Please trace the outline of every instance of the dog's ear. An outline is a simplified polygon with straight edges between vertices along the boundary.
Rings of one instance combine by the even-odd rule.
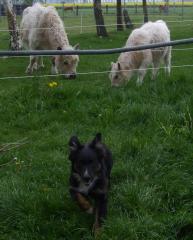
[[[69,145],[70,151],[74,152],[80,149],[81,147],[81,145],[77,137],[76,136],[72,136],[69,141]]]
[[[102,137],[101,133],[97,133],[95,137],[91,143],[90,146],[92,148],[95,150],[99,158],[97,159],[103,159],[105,155],[105,151],[104,146],[102,143]]]
[[[102,137],[101,133],[97,133],[95,137],[91,143],[90,146],[94,148],[95,147],[100,143],[102,142]]]

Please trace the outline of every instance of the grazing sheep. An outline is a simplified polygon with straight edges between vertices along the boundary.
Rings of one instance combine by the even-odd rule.
[[[73,50],[78,48],[78,43],[75,47],[70,46],[67,35],[65,31],[63,23],[54,7],[43,7],[41,4],[37,3],[30,7],[26,8],[23,13],[21,24],[21,37],[22,43],[27,49],[34,50]],[[78,55],[62,55],[60,56],[54,56],[52,59],[52,73],[57,74],[64,74],[68,78],[76,78],[76,69],[79,59]],[[26,71],[27,73],[31,73],[39,68],[44,66],[42,59],[40,62],[40,57],[34,56],[30,56],[30,63]]]
[[[152,64],[152,79],[155,79],[161,63],[163,61],[165,65],[165,69],[170,75],[171,61],[171,47],[162,47],[155,49],[149,49],[140,51],[121,53],[116,63],[112,63],[112,67],[111,72],[109,76],[111,81],[112,86],[119,86],[126,82],[125,81],[130,79],[135,72],[138,74],[137,84],[140,85],[143,83],[143,79],[146,73],[148,66]],[[160,20],[154,22],[149,22],[145,24],[141,27],[137,29],[133,30],[128,39],[125,47],[129,47],[141,45],[152,44],[162,42],[166,42],[170,41],[170,32],[166,25],[164,21]]]

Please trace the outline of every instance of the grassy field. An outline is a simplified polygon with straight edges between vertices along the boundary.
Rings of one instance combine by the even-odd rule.
[[[143,86],[136,88],[135,77],[124,87],[115,89],[111,87],[107,74],[80,75],[76,80],[70,81],[59,78],[37,77],[50,73],[50,61],[46,59],[47,65],[45,69],[32,79],[27,76],[22,79],[0,79],[0,144],[16,142],[27,137],[28,143],[22,147],[4,152],[0,156],[0,240],[86,240],[93,239],[91,232],[93,217],[81,212],[69,196],[68,183],[70,164],[68,157],[68,140],[72,134],[77,134],[82,141],[90,140],[96,132],[101,132],[105,142],[113,152],[114,164],[112,175],[112,185],[109,194],[108,216],[99,239],[106,240],[172,240],[177,239],[176,234],[181,232],[182,239],[192,239],[192,233],[183,227],[193,223],[193,120],[193,80],[192,67],[173,68],[170,77],[166,77],[162,68],[156,81],[151,81],[149,73],[146,77]],[[68,30],[70,42],[75,45],[79,41],[81,49],[92,49],[111,48],[123,46],[130,32],[128,31],[117,33],[114,28],[109,28],[109,38],[96,38],[95,29],[86,30],[79,34],[80,29],[74,30]],[[110,62],[116,60],[116,55],[104,56],[81,56],[78,72],[105,71],[110,69]],[[0,59],[0,77],[11,76],[23,76],[28,62],[28,58],[11,58],[9,59]],[[192,37],[193,32],[192,23],[182,22],[180,23],[169,23],[172,39],[178,39]],[[172,51],[172,65],[193,64],[192,56],[193,50],[183,51]],[[0,32],[0,49],[8,49],[8,34]],[[77,25],[79,18],[65,18],[66,26]],[[50,81],[56,81],[59,85],[53,89],[47,86]],[[92,24],[93,18],[87,18],[85,24]],[[6,28],[5,22],[1,19],[0,28]],[[141,17],[135,16],[133,22],[141,21]],[[177,47],[186,48],[193,47],[189,45]]]

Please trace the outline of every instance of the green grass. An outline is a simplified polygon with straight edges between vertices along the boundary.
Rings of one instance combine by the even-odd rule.
[[[0,167],[0,239],[5,240],[60,240],[93,239],[90,229],[94,219],[81,212],[69,196],[68,183],[70,164],[68,157],[68,140],[72,134],[77,134],[82,141],[90,140],[96,132],[101,131],[105,142],[113,152],[114,164],[112,175],[112,185],[109,194],[108,216],[99,239],[110,240],[174,240],[179,229],[193,220],[193,204],[192,200],[193,170],[192,165],[193,153],[192,149],[193,139],[192,119],[193,115],[193,83],[192,68],[172,69],[171,77],[166,77],[163,70],[160,70],[158,78],[154,83],[147,74],[142,87],[136,87],[135,78],[130,81],[127,86],[116,89],[111,87],[107,74],[95,75],[81,75],[76,80],[70,81],[59,78],[34,78],[0,80],[0,143],[14,142],[27,137],[29,142],[24,146],[0,155],[0,165],[9,162],[9,164]],[[110,48],[123,46],[128,36],[129,31],[118,33],[111,29],[109,37],[102,39],[97,37],[93,28],[91,33],[86,32],[81,35],[77,32],[69,33],[70,42],[74,44],[79,42],[82,49],[93,49]],[[78,72],[94,71],[104,71],[110,69],[110,62],[116,59],[117,55],[107,55],[103,56],[81,56]],[[0,59],[0,77],[23,75],[28,62],[28,58],[10,59]],[[172,39],[176,39],[192,37],[192,25],[182,24],[170,25]],[[173,51],[172,65],[192,64],[192,50],[190,51]],[[0,33],[0,49],[8,49],[8,34]],[[50,64],[48,59],[46,69],[38,74],[50,74]],[[49,88],[48,83],[54,80],[58,82],[58,88]],[[70,25],[76,24],[76,19],[68,20]],[[184,239],[192,239],[192,235],[186,235]],[[0,27],[6,27],[2,21]],[[16,157],[17,161],[10,161]],[[135,22],[140,18],[136,16]]]

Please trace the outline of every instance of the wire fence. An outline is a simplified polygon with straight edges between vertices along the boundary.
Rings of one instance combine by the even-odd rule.
[[[0,57],[22,57],[37,56],[70,55],[99,55],[110,54],[121,53],[130,52],[141,51],[145,50],[150,49],[157,51],[159,51],[161,47],[162,48],[171,46],[175,46],[187,44],[192,44],[193,42],[193,38],[189,38],[187,39],[183,39],[153,44],[144,45],[129,47],[111,49],[87,50],[45,50],[23,51],[0,51]],[[44,78],[53,77],[64,76],[67,74],[59,74],[55,75],[51,74],[46,74],[48,75],[34,75],[14,76],[10,76],[0,77],[0,80],[13,79],[34,78]],[[78,72],[77,75],[87,75],[102,74],[106,74],[110,72],[111,71],[94,71],[90,72]],[[193,67],[192,63],[187,65],[176,65],[170,66],[173,68],[182,68]],[[138,69],[133,69],[131,70],[119,70],[122,71],[128,72],[130,71],[134,71]],[[188,49],[185,48],[182,48],[177,50],[183,51]],[[154,69],[156,68],[146,68],[146,70]],[[193,50],[193,48],[189,48],[189,49]],[[162,67],[160,68],[164,68],[166,67]]]
[[[24,79],[29,78],[27,79],[40,78],[54,78],[64,76],[64,77],[68,75],[66,74],[56,74],[58,75],[50,74],[46,74],[44,75],[30,75],[16,76],[12,76],[0,77],[0,80],[18,79]],[[107,71],[99,71],[83,72],[79,72],[75,74],[77,75],[99,75],[108,74],[117,71],[113,71],[107,70],[109,71],[105,70]],[[186,68],[193,67],[193,64],[189,64],[185,65],[172,65],[171,68]],[[140,68],[140,70],[150,70],[157,69],[157,70],[161,69],[165,69],[165,67],[153,68],[154,67],[149,67],[147,68]],[[129,70],[119,70],[119,72],[127,72],[136,71],[139,69],[133,69]]]
[[[183,14],[184,10],[193,8],[193,4],[188,4],[190,5],[183,4],[183,0],[182,0],[180,5],[179,1],[176,5],[176,3],[171,1],[170,1],[168,5],[166,2],[162,2],[156,3],[156,1],[152,2],[147,2],[147,6],[149,14],[155,14],[153,13],[162,14]],[[75,3],[71,3],[69,6],[64,3],[59,6],[55,6],[61,16],[62,17],[66,15],[77,15],[81,13],[90,14],[93,10],[93,5],[91,2],[88,7],[86,4],[82,4],[81,6]],[[141,13],[143,10],[142,2],[140,1],[133,1],[132,3],[125,0],[123,5],[122,3],[123,8],[128,10],[130,14],[131,13]],[[102,9],[104,14],[112,14],[116,12],[116,6],[114,2],[114,7],[111,2],[107,2],[102,4]],[[18,5],[14,5],[14,9],[17,14],[17,15],[21,15],[24,9],[30,5],[23,5],[23,4],[19,7]],[[0,4],[0,16],[5,16],[6,12],[3,6],[3,5]]]
[[[176,3],[171,1],[169,5],[163,3],[164,7],[158,4],[155,4],[155,1],[148,5],[148,11],[149,19],[153,21],[156,20],[153,18],[163,18],[170,27],[191,26],[193,19],[193,5],[185,7],[182,0],[180,5],[176,5]],[[95,28],[100,25],[93,24],[94,20],[93,10],[92,6],[88,7],[81,7],[74,4],[71,11],[65,11],[65,3],[57,9],[60,16],[63,20],[65,22],[67,33],[70,32],[87,33]],[[4,51],[0,51],[0,58],[2,59],[9,58],[28,57],[31,55],[39,56],[68,55],[85,55],[90,54],[94,55],[103,54],[111,54],[131,51],[135,52],[136,51],[146,50],[145,46],[137,46],[139,47],[128,48],[106,49],[94,50],[60,51],[20,51],[14,52]],[[143,11],[142,4],[134,3],[133,1],[133,6],[127,6],[127,4],[123,4],[123,9],[126,8],[133,21],[131,22],[135,25],[143,25]],[[111,6],[107,4],[102,6],[104,18],[105,18],[105,26],[108,28],[113,28],[117,26],[116,21],[116,8]],[[159,51],[158,48],[162,47],[171,46],[175,46],[183,44],[189,44],[193,43],[193,38],[191,39],[183,39],[175,41],[171,41],[170,43],[164,43],[164,45],[160,45],[161,43],[156,46],[152,45],[146,46],[153,51]],[[0,33],[10,32],[10,30],[1,28],[4,26],[1,21],[5,17],[0,17]],[[193,48],[172,48],[173,51],[188,51],[193,50]],[[52,28],[35,28],[41,30],[50,29]],[[24,31],[27,29],[17,29],[20,31]],[[6,37],[1,39],[3,40],[7,41]],[[18,20],[22,19],[19,15]],[[73,21],[71,20],[73,17]]]
[[[102,25],[98,25],[94,24],[90,25],[82,25],[81,23],[82,23],[80,19],[80,21],[80,25],[66,26],[65,25],[65,29],[74,29],[78,28],[79,30],[80,26],[83,28],[90,28],[104,26]],[[193,19],[187,19],[185,20],[173,20],[165,21],[165,22],[170,24],[171,23],[184,23],[189,22],[187,23],[193,22]],[[54,28],[38,28],[34,27],[30,29],[43,30],[51,30]],[[121,25],[125,26],[124,25],[126,24],[122,23],[124,24],[105,24],[106,27]],[[0,32],[7,32],[16,31],[14,30],[4,29],[0,29]],[[16,29],[21,32],[23,31],[27,31],[29,29],[22,28],[24,29],[18,28]],[[132,22],[132,24],[137,25],[143,24],[143,22]],[[177,25],[178,27],[180,26],[178,25]]]
[[[65,26],[66,32],[68,34],[83,34],[89,33],[96,32],[96,27],[100,26],[102,25],[97,25],[91,22],[91,24],[85,24],[86,20],[84,22],[83,19],[79,19],[79,21],[77,21],[76,20],[75,25],[69,25]],[[169,20],[165,21],[170,29],[174,29],[179,28],[179,26],[185,27],[190,29],[193,21],[193,19],[188,19],[184,20],[180,19],[178,20]],[[1,42],[4,41],[4,42],[7,41],[7,38],[3,37],[4,35],[5,37],[8,32],[12,32],[9,29],[0,27],[0,36]],[[105,24],[106,27],[108,32],[111,33],[111,31],[113,31],[117,29],[116,26],[118,25],[115,23],[109,23]],[[141,26],[143,23],[143,21],[136,21],[134,22],[131,23],[136,27]],[[44,30],[52,30],[52,28],[46,28],[48,27],[44,28],[33,28],[31,29]],[[24,28],[25,29],[18,28],[17,30],[21,32],[28,30]],[[124,26],[125,26],[124,22],[123,24],[118,24]],[[2,32],[2,36],[1,34]]]
[[[192,44],[193,42],[193,38],[189,38],[187,39],[175,40],[173,41],[157,43],[144,45],[127,47],[121,48],[108,49],[104,49],[94,50],[96,49],[88,50],[34,50],[22,51],[24,50],[16,51],[0,51],[0,56],[4,57],[7,56],[46,56],[65,55],[96,55],[111,54],[128,52],[144,50],[149,49],[153,49],[165,47],[170,46],[175,46],[185,44]]]
[[[29,58],[29,56],[0,56],[0,59],[4,59],[2,60],[13,58]],[[193,51],[193,48],[192,47],[188,48],[174,48],[174,47],[170,50],[175,51]],[[155,52],[159,51],[163,51],[162,50],[156,49],[152,49],[152,51],[157,51]],[[47,55],[40,55],[43,57],[49,56]],[[138,52],[139,50],[135,51],[131,51],[134,52]]]

